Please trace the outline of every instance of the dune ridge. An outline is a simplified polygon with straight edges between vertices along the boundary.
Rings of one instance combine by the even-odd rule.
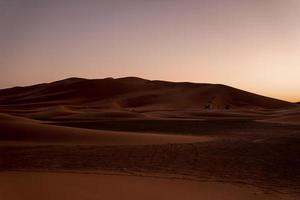
[[[126,108],[132,109],[151,108],[188,109],[186,108],[211,109],[251,108],[287,108],[296,106],[296,104],[255,94],[224,85],[218,84],[194,83],[182,82],[152,81],[134,77],[127,77],[125,78],[117,78],[93,79],[71,78],[50,83],[36,85],[24,87],[18,87],[0,90],[0,105],[13,106],[33,106],[38,107],[42,105],[76,105],[97,106],[103,108],[117,109]]]

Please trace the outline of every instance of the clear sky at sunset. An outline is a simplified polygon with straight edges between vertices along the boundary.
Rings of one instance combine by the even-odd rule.
[[[300,101],[300,0],[101,0],[0,0],[0,88],[46,82],[71,77],[97,78],[112,77],[135,76],[151,79],[158,79],[174,81],[221,83],[264,95],[292,101]]]

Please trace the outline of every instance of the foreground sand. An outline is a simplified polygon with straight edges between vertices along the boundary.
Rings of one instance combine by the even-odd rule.
[[[292,200],[296,200],[296,196],[273,193],[267,193],[255,187],[242,185],[211,182],[200,182],[184,180],[141,177],[121,175],[105,175],[83,174],[61,173],[48,173],[26,172],[0,172],[0,199],[19,200],[61,200],[65,199],[80,200],[94,200],[105,199],[116,200],[123,199],[138,200],[142,199],[147,200],[163,200],[167,199],[178,200],[191,200],[195,199],[208,200],[253,200],[277,200],[281,199]]]

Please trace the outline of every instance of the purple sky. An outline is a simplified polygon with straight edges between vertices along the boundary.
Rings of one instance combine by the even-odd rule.
[[[300,101],[300,0],[137,0],[0,0],[0,88],[46,82],[75,76],[89,78],[136,76],[152,79],[159,79],[175,81],[222,83],[261,94],[291,101]]]

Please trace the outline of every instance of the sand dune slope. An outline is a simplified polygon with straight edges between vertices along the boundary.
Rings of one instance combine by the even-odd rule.
[[[276,123],[285,124],[296,125],[300,125],[300,108],[296,109],[288,110],[284,110],[280,112],[278,112],[270,116],[266,119],[260,120],[258,121],[267,122]]]
[[[111,78],[90,80],[86,79],[74,78],[58,81],[46,84],[42,84],[26,87],[19,87],[0,90],[0,105],[11,106],[22,106],[26,105],[35,107],[61,105],[84,105],[88,107],[123,109],[184,109],[189,108],[208,109],[255,108],[280,108],[293,107],[297,106],[296,104],[267,97],[251,93],[224,85],[216,84],[207,84],[180,82],[152,81],[133,77],[115,79]]]
[[[109,145],[136,145],[155,144],[178,143],[186,143],[195,142],[210,141],[210,137],[200,137],[186,136],[155,134],[132,133],[109,131],[99,131],[86,129],[65,127],[43,124],[38,121],[28,119],[4,114],[0,114],[0,143],[12,143],[16,142],[29,143],[50,144],[52,143],[56,144],[60,143],[65,144],[86,144]]]

